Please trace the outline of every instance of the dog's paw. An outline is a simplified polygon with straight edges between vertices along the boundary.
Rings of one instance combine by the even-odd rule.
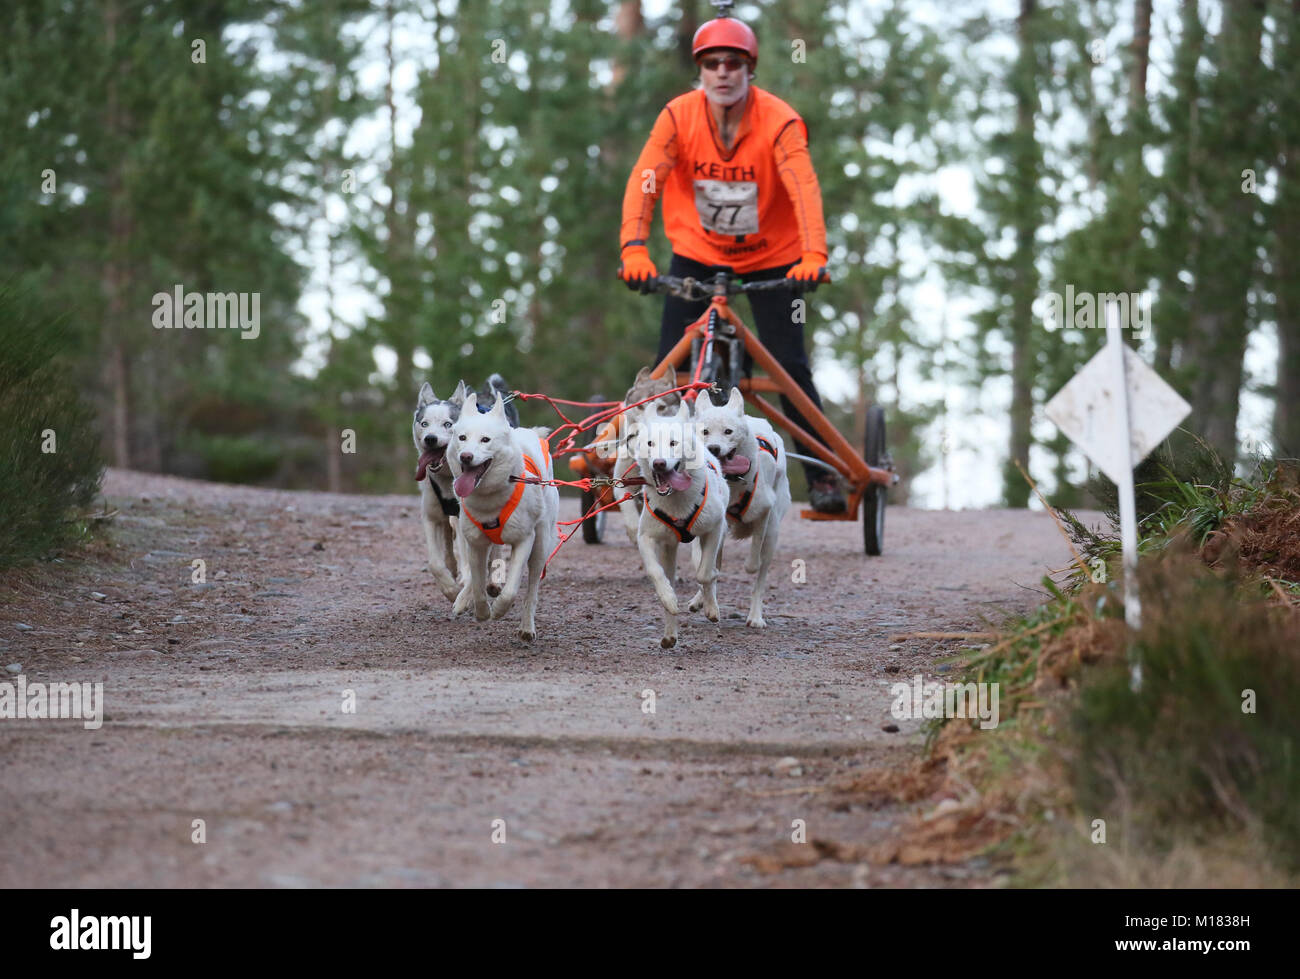
[[[704,600],[703,591],[701,588],[691,600],[688,606],[689,611],[694,612],[698,611],[704,606]]]
[[[491,616],[490,607],[486,601],[474,601],[474,613],[476,621],[482,622],[488,620]]]
[[[519,637],[522,641],[529,642],[537,638],[537,634],[536,629],[530,630],[521,627],[518,633]]]
[[[760,560],[747,560],[744,566],[744,571],[748,574],[755,574],[759,571],[761,564]]]
[[[502,618],[509,610],[512,603],[502,600],[499,596],[490,604],[490,615],[493,620]]]
[[[494,598],[498,596],[501,591],[501,587],[495,584],[490,583],[486,587],[487,596]]]
[[[464,588],[456,597],[453,605],[451,614],[453,618],[462,614],[472,605],[472,598],[468,588]]]
[[[760,613],[751,613],[747,619],[746,624],[747,626],[755,628],[765,628],[767,624]]]
[[[670,636],[666,635],[661,638],[661,648],[668,649],[674,647],[677,641],[676,636]]]
[[[716,604],[711,607],[705,607],[705,615],[708,620],[715,623],[720,620],[720,610]]]

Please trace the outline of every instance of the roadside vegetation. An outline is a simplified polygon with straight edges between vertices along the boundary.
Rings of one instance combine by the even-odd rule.
[[[24,293],[0,283],[0,530],[0,570],[48,557],[89,537],[94,518],[90,513],[103,471],[94,410],[83,399],[62,358],[70,337],[66,321],[43,310]]]
[[[1078,556],[1073,566],[1042,580],[1050,599],[1029,615],[1004,625],[996,639],[952,657],[954,680],[999,683],[1001,723],[991,732],[963,719],[930,721],[925,758],[896,785],[879,787],[906,801],[929,800],[895,859],[949,862],[984,854],[1010,873],[1009,882],[1023,886],[1294,886],[1300,879],[1300,473],[1296,460],[1255,460],[1246,476],[1237,477],[1202,445],[1175,458],[1166,447],[1139,471],[1141,629],[1130,637],[1124,618],[1117,514],[1110,508],[1111,531],[1090,528],[1068,511],[1058,514]],[[1142,684],[1134,690],[1130,666],[1141,663]],[[1105,507],[1106,488],[1093,487]]]

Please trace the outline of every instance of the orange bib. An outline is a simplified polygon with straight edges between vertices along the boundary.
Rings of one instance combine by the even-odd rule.
[[[470,512],[464,500],[461,504],[461,511],[493,544],[504,545],[501,534],[503,527],[519,504],[527,484],[518,481],[512,494],[494,520],[485,524],[476,519]],[[526,471],[539,478],[546,478],[532,458],[525,453],[523,457]],[[541,439],[542,454],[549,468],[550,462],[549,445],[547,439]]]

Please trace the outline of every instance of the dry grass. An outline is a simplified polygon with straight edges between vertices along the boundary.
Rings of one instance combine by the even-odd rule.
[[[1130,645],[1116,584],[1081,584],[1007,631],[1001,640],[962,663],[965,679],[1002,683],[1002,724],[993,732],[956,719],[934,728],[926,755],[902,773],[876,773],[843,786],[846,791],[920,805],[898,838],[872,848],[874,862],[955,863],[983,853],[1012,867],[1020,885],[1126,887],[1276,887],[1300,884],[1300,779],[1291,753],[1300,739],[1300,537],[1300,495],[1291,469],[1258,492],[1244,512],[1230,514],[1199,548],[1190,533],[1176,533],[1143,564],[1144,624],[1132,647],[1144,661],[1146,682],[1140,695],[1128,688]],[[1243,691],[1250,687],[1260,699],[1255,714],[1242,713]],[[1099,843],[1097,818],[1105,821],[1105,843]]]
[[[1211,533],[1201,551],[1202,559],[1211,567],[1237,572],[1248,571],[1293,583],[1300,582],[1300,490],[1293,485],[1281,485],[1249,513],[1227,519],[1219,529]],[[1289,480],[1293,474],[1289,472],[1284,478]]]

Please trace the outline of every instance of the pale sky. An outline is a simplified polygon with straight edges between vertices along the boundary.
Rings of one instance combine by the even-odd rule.
[[[946,435],[950,449],[945,463],[913,477],[912,506],[971,508],[996,505],[1000,497],[999,470],[1008,434],[1009,380],[974,388],[948,385]],[[920,247],[912,246],[903,259],[921,281],[907,296],[918,330],[933,339],[971,335],[970,313],[983,303],[948,288]],[[408,145],[420,114],[411,97],[420,68],[436,63],[436,55],[423,33],[400,26],[393,43],[401,63],[394,79],[398,98],[398,143]],[[969,216],[975,209],[975,172],[968,166],[955,166],[895,188],[900,202],[928,189],[936,191],[948,212]],[[309,253],[298,256],[313,269],[312,281],[300,304],[318,341],[308,345],[299,369],[308,374],[318,368],[323,347],[319,341],[328,327],[324,286],[328,262],[320,239]],[[361,285],[357,268],[336,268],[333,277],[337,311],[344,322],[354,324],[383,307],[371,288]],[[912,5],[916,17],[940,30],[949,18],[969,16],[978,1],[998,21],[1014,20],[1018,0],[977,0],[955,3],[920,0]],[[1156,0],[1150,90],[1156,93],[1164,82],[1162,67],[1169,61],[1169,28],[1176,13],[1176,0]],[[1257,384],[1271,381],[1276,359],[1276,334],[1266,327],[1252,337],[1247,357],[1248,376]],[[356,125],[347,148],[383,163],[388,138],[386,117],[372,117]],[[815,379],[822,394],[838,401],[852,396],[851,374],[814,348]],[[1266,441],[1272,410],[1270,400],[1248,392],[1243,396],[1239,436]],[[385,30],[377,24],[365,29],[375,56],[356,78],[364,91],[381,91],[385,78],[382,50]],[[942,383],[922,381],[904,366],[903,401],[936,401],[945,394]],[[1132,29],[1123,22],[1105,42],[1108,54],[1127,41]],[[648,20],[662,16],[670,7],[668,0],[644,0],[643,7]],[[391,351],[376,351],[376,369],[391,377],[396,361]],[[329,201],[330,222],[345,222],[348,210],[340,198]],[[1054,428],[1038,410],[1034,430],[1046,439],[1054,435]],[[946,434],[941,420],[927,434],[929,444],[938,447]],[[862,0],[864,19],[889,4]],[[840,278],[852,274],[832,254],[832,274]],[[1084,211],[1064,216],[1060,230],[1087,217]],[[907,146],[867,147],[872,152],[907,152]],[[734,12],[742,19],[754,9],[741,3]],[[430,364],[426,351],[417,353],[417,367]],[[617,262],[613,244],[617,229],[611,229],[611,269]],[[1051,491],[1051,478],[1039,471],[1044,491]],[[1085,472],[1081,456],[1073,466],[1079,479]],[[656,108],[646,107],[647,134]],[[844,219],[844,215],[827,215],[828,226]],[[376,173],[358,172],[361,186]],[[1048,462],[1046,456],[1031,459],[1031,467]],[[826,301],[834,303],[833,286],[826,288]],[[581,396],[581,392],[555,392],[560,396]]]

